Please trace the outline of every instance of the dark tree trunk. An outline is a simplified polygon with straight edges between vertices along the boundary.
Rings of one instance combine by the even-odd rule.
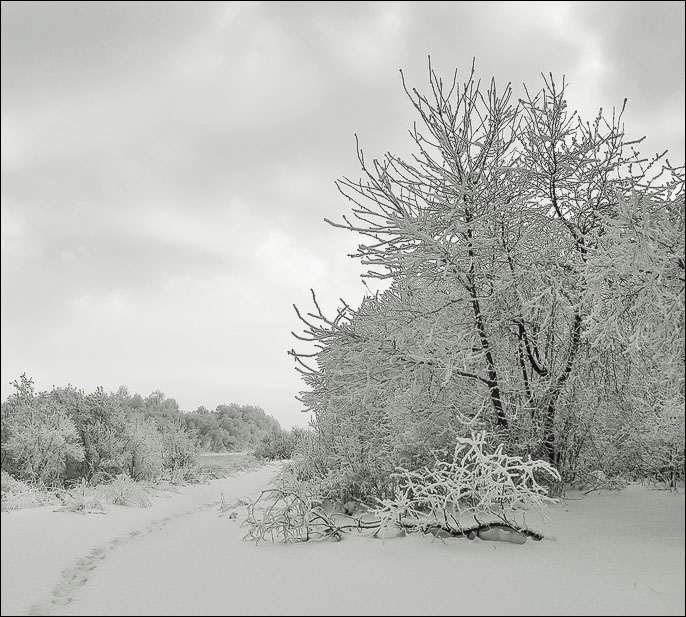
[[[579,348],[582,328],[582,319],[580,313],[575,313],[571,333],[570,349],[565,366],[562,372],[553,383],[548,395],[547,405],[544,413],[543,422],[543,442],[544,448],[548,462],[556,466],[559,464],[559,454],[554,428],[554,421],[558,399],[571,373],[577,353]]]
[[[485,325],[478,295],[478,290],[476,284],[476,276],[475,255],[473,247],[473,231],[470,226],[467,230],[469,265],[469,271],[467,275],[467,289],[472,299],[471,302],[475,319],[475,324],[486,360],[489,392],[492,406],[496,416],[496,422],[499,427],[508,428],[508,423],[502,402],[497,371]],[[471,222],[471,213],[466,210],[465,217],[467,222]]]

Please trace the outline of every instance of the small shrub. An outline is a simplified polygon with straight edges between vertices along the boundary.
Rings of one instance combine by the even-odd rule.
[[[63,505],[58,511],[86,513],[105,513],[106,503],[106,499],[97,489],[90,485],[87,481],[83,479],[70,488],[59,492],[58,495]]]
[[[145,482],[137,482],[133,480],[128,476],[121,474],[110,481],[97,487],[99,493],[106,502],[122,506],[147,508],[153,504],[150,498],[151,489]]]
[[[375,511],[380,518],[402,520],[420,528],[436,525],[458,533],[483,518],[499,520],[506,524],[520,527],[523,523],[515,521],[515,514],[533,507],[540,510],[545,503],[557,501],[547,496],[547,488],[539,483],[537,476],[547,476],[552,480],[560,481],[560,474],[549,463],[505,454],[501,443],[492,453],[488,451],[488,435],[483,431],[466,438],[458,438],[454,450],[446,460],[437,457],[433,466],[414,471],[399,468],[394,475],[398,481],[395,498],[380,500],[380,505]]]
[[[129,459],[128,464],[128,475],[135,480],[153,480],[162,476],[164,468],[164,450],[163,437],[158,430],[154,421],[146,418],[135,418],[129,427],[128,440]]]
[[[292,435],[284,431],[271,433],[262,438],[255,448],[254,453],[257,458],[269,460],[283,460],[292,458],[295,446],[295,441]]]
[[[242,526],[248,526],[248,531],[244,538],[257,542],[269,539],[273,542],[279,541],[285,543],[302,542],[317,538],[339,540],[344,529],[334,518],[321,507],[322,501],[313,490],[313,486],[305,482],[293,482],[285,475],[281,480],[281,487],[264,490],[257,499],[248,504],[248,515]],[[351,526],[356,526],[350,518]]]
[[[59,502],[56,492],[41,485],[31,484],[17,480],[4,470],[1,472],[0,489],[0,509],[3,511],[9,511],[35,507]]]
[[[174,471],[180,469],[190,468],[196,463],[198,450],[197,442],[189,430],[181,424],[175,424],[164,428],[162,441],[163,445],[163,465],[165,469]]]

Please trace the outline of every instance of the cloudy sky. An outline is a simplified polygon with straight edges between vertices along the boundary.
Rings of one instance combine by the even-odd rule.
[[[651,154],[669,147],[674,164],[684,161],[684,2],[247,2],[2,2],[2,400],[13,390],[9,384],[25,371],[41,390],[71,384],[90,392],[100,385],[110,392],[122,385],[144,396],[159,388],[186,410],[232,402],[259,405],[287,427],[308,422],[294,398],[302,385],[287,352],[300,325],[291,305],[310,308],[309,289],[313,287],[329,311],[341,296],[355,306],[364,295],[359,263],[347,257],[357,238],[322,222],[324,217],[339,218],[348,208],[333,184],[336,177],[359,177],[353,135],[357,132],[368,157],[408,148],[412,113],[401,86],[398,68],[421,90],[426,86],[427,55],[446,78],[456,69],[466,72],[475,56],[479,76],[539,89],[541,72],[568,76],[570,104],[587,115],[629,99],[625,121],[629,136],[648,136],[643,150]]]

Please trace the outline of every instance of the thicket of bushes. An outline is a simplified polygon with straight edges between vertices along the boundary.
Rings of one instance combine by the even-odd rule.
[[[300,427],[294,427],[288,431],[281,430],[272,432],[266,435],[258,444],[254,451],[255,457],[268,460],[278,460],[291,459],[297,450],[308,437],[308,431]]]
[[[198,479],[197,454],[201,451],[252,450],[266,440],[271,443],[287,439],[278,422],[256,406],[220,405],[214,413],[203,408],[191,413],[182,413],[176,401],[157,391],[145,398],[121,388],[115,393],[106,393],[100,388],[89,395],[71,386],[36,393],[32,379],[23,374],[18,381],[13,382],[16,391],[1,405],[1,465],[6,486],[10,477],[18,481],[51,487],[69,487],[83,481],[97,485],[121,476],[137,481],[154,481],[166,478],[177,482]]]

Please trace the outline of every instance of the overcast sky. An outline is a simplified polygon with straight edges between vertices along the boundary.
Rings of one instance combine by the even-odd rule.
[[[308,422],[294,396],[303,387],[287,352],[295,343],[290,332],[301,328],[291,305],[310,308],[309,289],[314,288],[326,309],[334,309],[340,296],[356,306],[364,295],[359,263],[347,257],[358,239],[323,222],[324,217],[339,219],[348,207],[333,185],[336,177],[359,177],[354,141],[356,131],[368,157],[408,148],[412,114],[397,69],[421,90],[426,87],[427,55],[446,78],[457,67],[464,75],[475,56],[480,77],[539,89],[541,72],[568,76],[570,105],[587,115],[629,99],[625,122],[629,136],[648,135],[644,149],[649,155],[669,147],[673,163],[684,162],[684,2],[264,2],[2,2],[2,400],[13,391],[9,384],[25,371],[41,390],[71,384],[89,392],[100,386],[112,392],[122,385],[145,396],[159,388],[186,410],[232,402],[260,406],[287,427]]]

